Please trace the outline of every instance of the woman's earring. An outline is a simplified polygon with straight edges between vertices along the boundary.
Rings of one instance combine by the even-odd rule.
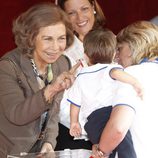
[[[93,13],[96,14],[96,11],[94,9]]]
[[[58,0],[55,0],[55,4],[58,5]]]

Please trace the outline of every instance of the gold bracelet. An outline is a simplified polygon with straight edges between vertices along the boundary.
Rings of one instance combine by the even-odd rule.
[[[98,156],[102,158],[108,158],[112,152],[108,153],[106,153],[100,150],[98,145],[96,146],[97,150]]]

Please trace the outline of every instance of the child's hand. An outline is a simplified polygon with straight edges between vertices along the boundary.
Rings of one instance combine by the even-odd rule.
[[[71,136],[78,137],[81,135],[81,130],[82,132],[80,124],[79,123],[79,122],[76,123],[71,123],[70,130],[69,132]]]
[[[139,82],[135,82],[133,85],[134,88],[137,93],[138,97],[139,96],[142,100],[143,98],[144,91],[143,88]]]

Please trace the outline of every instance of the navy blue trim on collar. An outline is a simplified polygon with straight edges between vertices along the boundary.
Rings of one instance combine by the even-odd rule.
[[[151,61],[150,62],[148,58],[145,58],[143,59],[142,60],[139,64],[146,63],[144,62],[157,63],[158,65],[158,58],[154,59],[156,60]]]
[[[88,72],[79,73],[77,76],[78,77],[80,75],[90,73],[94,73],[99,71],[108,67],[109,66],[104,66],[106,67],[103,67],[99,69],[94,71]]]

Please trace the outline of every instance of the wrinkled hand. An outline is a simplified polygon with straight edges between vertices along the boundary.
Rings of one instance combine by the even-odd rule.
[[[55,154],[54,149],[53,149],[51,144],[49,143],[44,143],[40,152],[36,157],[37,158],[47,158],[45,157],[50,158],[55,158]]]
[[[64,89],[68,89],[73,83],[75,79],[75,74],[77,69],[80,65],[80,62],[77,63],[77,64],[72,67],[70,71],[66,72],[64,72],[60,75],[58,76],[56,80],[53,84],[54,89],[58,92],[64,90]]]
[[[49,143],[44,143],[42,147],[41,152],[42,153],[54,152],[54,149],[53,149],[51,144]]]
[[[72,67],[70,71],[66,72],[64,72],[58,76],[55,82],[47,86],[44,92],[44,94],[46,101],[52,102],[51,101],[52,99],[54,95],[55,95],[59,92],[63,90],[68,89],[73,83],[75,79],[75,74],[77,69],[80,65],[80,62],[77,63],[77,64]]]

